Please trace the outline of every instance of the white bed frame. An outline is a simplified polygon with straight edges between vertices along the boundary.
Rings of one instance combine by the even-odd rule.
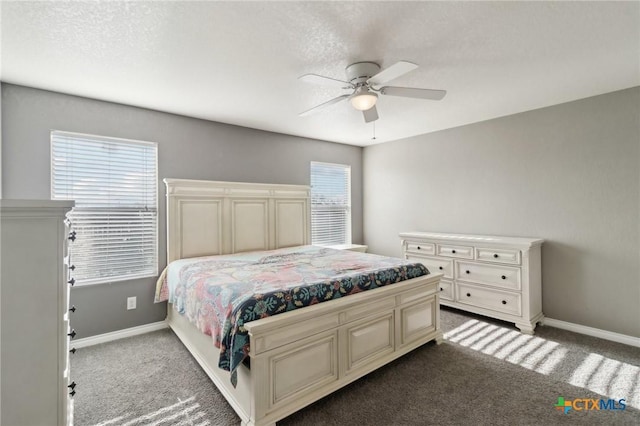
[[[167,322],[210,377],[240,417],[243,425],[270,425],[431,340],[442,341],[439,319],[438,283],[442,274],[433,274],[251,322],[246,325],[250,336],[250,369],[242,365],[238,369],[238,384],[235,388],[231,385],[229,372],[217,368],[219,349],[213,345],[211,336],[204,335],[169,306]],[[310,244],[310,219],[309,188],[305,186],[260,184],[164,179],[167,189],[167,238],[168,262],[182,258],[204,255],[216,255]]]

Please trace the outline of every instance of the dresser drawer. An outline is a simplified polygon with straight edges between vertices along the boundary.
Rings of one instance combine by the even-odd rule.
[[[406,242],[406,251],[411,253],[427,255],[435,255],[435,244],[431,243],[426,243]]]
[[[440,280],[439,285],[440,294],[439,292],[440,299],[449,300],[453,301],[454,299],[454,286],[452,282],[444,280]]]
[[[458,283],[457,288],[457,301],[462,304],[475,306],[509,314],[521,316],[521,294],[484,288],[466,284]]]
[[[520,290],[521,286],[520,273],[520,269],[506,266],[491,265],[469,262],[461,262],[457,262],[456,273],[456,279],[495,286],[513,290]]]
[[[445,278],[453,278],[453,260],[448,260],[440,258],[435,258],[415,256],[409,254],[405,257],[409,260],[422,263],[428,269],[430,273],[443,273]]]
[[[521,263],[520,250],[498,249],[476,248],[476,259],[488,262],[499,263],[515,264],[519,265]]]
[[[460,258],[469,259],[473,259],[474,254],[473,247],[451,245],[437,244],[437,254],[441,256]]]

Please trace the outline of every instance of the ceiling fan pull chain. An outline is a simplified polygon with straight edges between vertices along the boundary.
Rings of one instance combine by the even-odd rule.
[[[376,135],[375,130],[376,124],[374,120],[373,122],[373,135],[372,140],[376,140]]]

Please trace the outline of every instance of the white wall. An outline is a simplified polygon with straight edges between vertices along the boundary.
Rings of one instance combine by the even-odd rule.
[[[400,256],[398,233],[402,231],[435,231],[539,237],[547,240],[543,246],[543,312],[548,317],[640,337],[640,87],[448,130],[365,148],[363,156],[364,206],[364,236],[372,253]]]

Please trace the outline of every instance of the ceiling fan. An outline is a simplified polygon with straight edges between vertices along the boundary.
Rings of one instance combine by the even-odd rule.
[[[382,85],[401,76],[417,68],[416,64],[405,61],[400,61],[383,70],[376,62],[359,62],[349,65],[346,69],[347,80],[345,81],[315,74],[303,74],[299,79],[306,82],[344,88],[352,91],[352,93],[339,96],[303,112],[298,115],[303,116],[314,113],[338,102],[348,99],[354,108],[363,112],[365,122],[372,122],[379,118],[376,107],[378,94],[432,100],[441,100],[446,94],[446,90],[440,90],[387,86]]]

